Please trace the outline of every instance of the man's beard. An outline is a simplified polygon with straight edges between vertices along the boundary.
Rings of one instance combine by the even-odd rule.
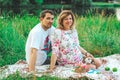
[[[44,25],[45,30],[46,29],[48,29],[53,25],[48,25],[46,26]]]

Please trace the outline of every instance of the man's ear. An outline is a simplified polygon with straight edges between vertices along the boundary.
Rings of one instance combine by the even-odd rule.
[[[40,18],[40,21],[44,20],[42,19],[44,18]]]

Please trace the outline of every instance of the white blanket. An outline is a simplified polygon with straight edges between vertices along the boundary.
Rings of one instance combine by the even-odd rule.
[[[72,77],[74,78],[79,77],[86,76],[95,80],[119,80],[120,78],[120,54],[115,54],[110,56],[104,57],[103,58],[107,60],[107,63],[106,64],[101,66],[100,68],[89,73],[75,73],[74,70],[75,68],[72,66],[67,65],[65,66],[57,66],[55,70],[51,73],[49,73],[50,76],[54,76],[62,78],[67,78]],[[7,76],[16,72],[17,71],[19,71],[22,77],[26,77],[28,74],[28,72],[27,72],[23,69],[28,67],[28,65],[27,64],[19,63],[20,64],[8,65],[0,68],[0,79],[4,78],[2,77],[7,77]],[[36,66],[36,72],[38,72],[34,75],[41,77],[44,73],[45,74],[44,72],[49,68],[49,65],[43,65],[41,66]],[[114,67],[117,68],[117,72],[113,72],[112,70]],[[110,71],[105,71],[105,67],[109,67],[110,69]],[[99,71],[99,75],[98,73]]]

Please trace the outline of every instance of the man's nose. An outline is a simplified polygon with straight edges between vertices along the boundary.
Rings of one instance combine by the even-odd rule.
[[[53,19],[50,19],[51,24],[53,21]]]

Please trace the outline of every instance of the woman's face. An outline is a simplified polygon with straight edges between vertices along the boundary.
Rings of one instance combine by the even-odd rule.
[[[72,24],[73,24],[73,20],[71,15],[69,15],[63,19],[63,26],[65,30],[69,30],[70,29]]]

